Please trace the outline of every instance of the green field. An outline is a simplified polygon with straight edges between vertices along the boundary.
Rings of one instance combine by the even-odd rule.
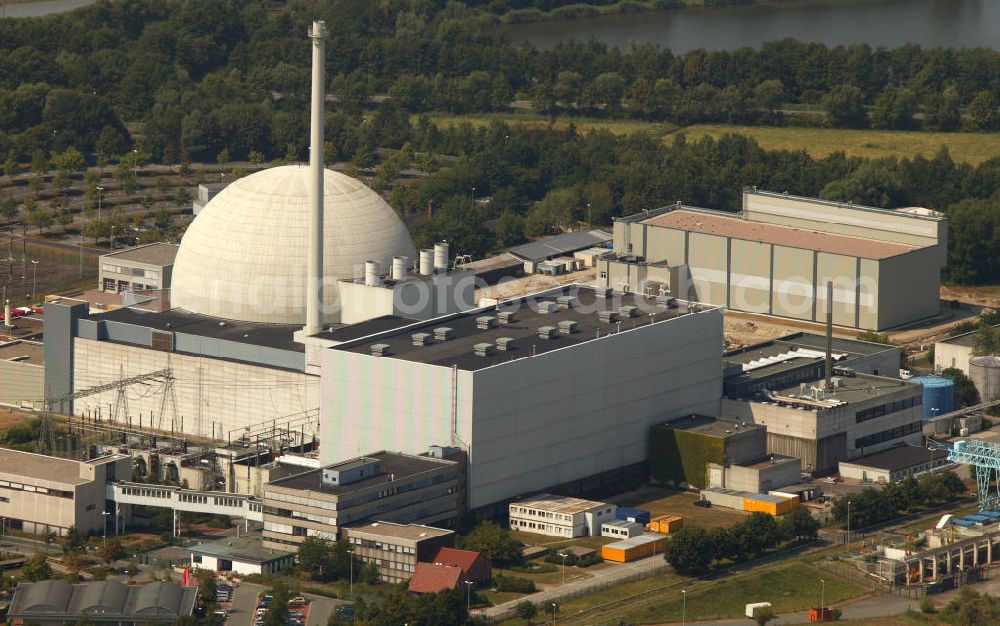
[[[993,157],[1000,156],[1000,133],[946,133],[936,132],[859,130],[795,127],[769,127],[702,124],[679,128],[669,123],[659,123],[636,120],[607,120],[595,118],[560,116],[554,120],[541,115],[526,113],[497,113],[493,114],[449,115],[429,115],[430,120],[441,127],[449,127],[465,122],[477,127],[487,126],[493,119],[535,128],[566,129],[572,122],[580,132],[603,129],[616,134],[648,132],[670,142],[674,133],[684,132],[690,140],[707,136],[717,138],[729,132],[753,137],[765,149],[805,150],[813,157],[820,158],[841,150],[850,156],[877,158],[891,156],[911,158],[919,154],[929,158],[942,146],[946,146],[954,160],[976,164]]]
[[[864,595],[867,589],[805,564],[796,562],[759,570],[713,582],[692,585],[687,593],[686,618],[691,621],[743,616],[746,603],[765,601],[771,602],[776,613],[803,611],[820,604],[821,578],[826,580],[826,603],[833,604]],[[682,601],[681,586],[677,586],[627,603],[584,613],[574,622],[580,626],[606,624],[609,620],[622,618],[636,624],[652,624],[682,620]],[[602,604],[591,597],[565,602],[561,608],[563,615]],[[621,598],[628,595],[620,585],[607,593],[606,602]]]

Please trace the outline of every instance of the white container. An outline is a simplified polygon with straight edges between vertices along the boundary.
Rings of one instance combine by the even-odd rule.
[[[391,278],[396,281],[401,280],[406,277],[408,258],[404,256],[393,257],[392,264]]]
[[[420,252],[419,273],[422,275],[427,276],[434,273],[434,249],[422,249]]]

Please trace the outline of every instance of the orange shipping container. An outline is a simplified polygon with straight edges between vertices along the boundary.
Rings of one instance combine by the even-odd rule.
[[[676,532],[683,527],[683,517],[674,515],[664,515],[653,518],[647,526],[647,530],[654,532],[665,534]]]
[[[614,543],[602,546],[602,559],[609,561],[623,563],[630,562],[654,555],[663,553],[665,545],[665,536],[648,534],[634,537]]]
[[[792,510],[799,501],[798,498],[778,499],[770,499],[744,498],[744,510],[748,512],[763,512],[775,516],[784,514]]]

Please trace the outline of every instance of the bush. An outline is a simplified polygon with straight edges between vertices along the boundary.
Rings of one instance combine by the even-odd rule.
[[[932,598],[928,596],[924,596],[919,603],[919,607],[922,612],[926,614],[932,614],[936,612],[936,606]]]
[[[532,593],[536,591],[535,583],[531,579],[511,576],[506,576],[502,574],[496,574],[493,578],[493,586],[500,592],[527,593]]]
[[[582,557],[577,560],[576,565],[578,567],[587,567],[601,563],[604,560],[596,553],[592,554],[589,554]]]

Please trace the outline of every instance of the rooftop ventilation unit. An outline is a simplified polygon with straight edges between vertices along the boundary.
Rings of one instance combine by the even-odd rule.
[[[622,318],[629,318],[637,316],[638,312],[638,308],[635,306],[629,305],[619,307],[619,310]]]
[[[849,367],[833,367],[833,374],[842,377],[855,377],[856,373],[854,369]]]
[[[435,339],[441,341],[446,341],[450,339],[454,338],[454,330],[449,327],[438,327],[433,330]]]
[[[538,312],[543,314],[547,314],[552,313],[558,310],[559,306],[557,302],[545,300],[538,303]]]
[[[558,296],[556,300],[560,307],[565,309],[569,309],[575,307],[577,303],[577,299],[575,296],[566,295],[562,296]]]
[[[656,295],[655,299],[656,303],[661,306],[667,306],[676,305],[676,298],[666,294]]]
[[[371,355],[378,357],[384,356],[389,354],[390,350],[390,346],[387,344],[380,343],[371,345]]]
[[[612,297],[612,288],[609,286],[597,286],[593,288],[596,297],[601,298],[608,298]]]
[[[428,333],[415,333],[411,335],[413,345],[420,347],[428,345],[431,343],[432,336]]]
[[[497,316],[498,320],[501,325],[509,325],[514,319],[514,311],[498,311]]]
[[[578,328],[578,323],[573,320],[563,320],[565,321],[560,321],[558,325],[560,333],[566,335],[571,334],[577,332]]]
[[[474,353],[478,356],[489,356],[495,354],[495,348],[493,344],[483,342],[485,343],[478,343],[474,345]]]
[[[598,311],[597,315],[599,319],[602,323],[613,323],[618,321],[619,317],[619,313],[615,311]]]
[[[490,316],[481,316],[476,318],[476,324],[478,329],[488,330],[497,327],[497,321],[496,317]]]
[[[513,345],[514,339],[510,337],[499,337],[496,341],[496,346],[498,350],[503,351],[508,351],[513,349]]]
[[[550,326],[543,326],[538,328],[538,337],[542,339],[551,339],[557,336],[557,331],[556,327]]]

